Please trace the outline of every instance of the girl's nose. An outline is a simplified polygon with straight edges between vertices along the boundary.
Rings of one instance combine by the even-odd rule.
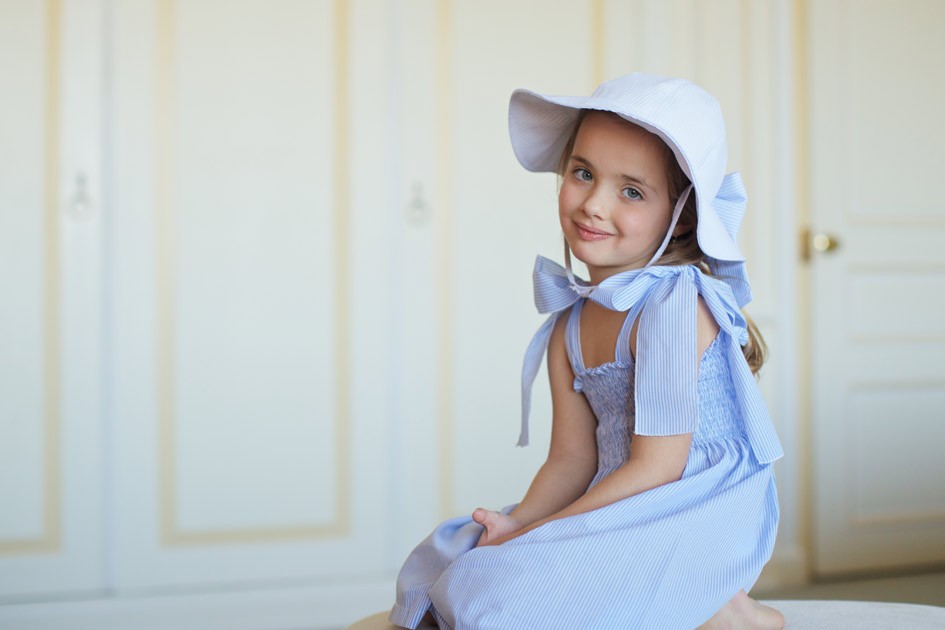
[[[606,216],[606,205],[601,191],[599,187],[595,187],[590,192],[582,204],[581,208],[585,215],[596,220],[603,220]]]

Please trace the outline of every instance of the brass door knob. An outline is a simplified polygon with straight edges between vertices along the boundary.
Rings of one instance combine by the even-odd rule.
[[[824,253],[835,250],[839,245],[838,239],[826,233],[817,233],[811,237],[811,247],[816,251]]]
[[[831,235],[826,233],[814,233],[813,235],[809,229],[802,229],[799,241],[801,258],[805,261],[810,261],[813,252],[826,253],[831,252],[839,247],[839,243],[838,239]]]

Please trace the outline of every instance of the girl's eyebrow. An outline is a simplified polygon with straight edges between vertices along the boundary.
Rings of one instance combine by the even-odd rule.
[[[649,189],[655,192],[656,190],[641,177],[623,174],[619,176],[624,180]],[[587,159],[575,154],[572,154],[571,159],[576,162],[593,169],[593,164]]]

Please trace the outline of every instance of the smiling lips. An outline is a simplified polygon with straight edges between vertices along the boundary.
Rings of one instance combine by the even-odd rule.
[[[589,241],[596,241],[605,239],[612,236],[610,233],[604,232],[583,226],[582,224],[575,223],[576,230],[578,235],[582,240]]]

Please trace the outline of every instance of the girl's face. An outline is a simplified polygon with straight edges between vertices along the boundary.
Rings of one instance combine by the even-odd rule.
[[[559,217],[562,229],[574,255],[587,265],[592,283],[596,284],[613,274],[645,266],[661,244],[668,229],[672,214],[665,166],[663,142],[655,135],[614,115],[601,112],[590,112],[585,115],[575,139],[573,150],[567,164],[559,194]]]

